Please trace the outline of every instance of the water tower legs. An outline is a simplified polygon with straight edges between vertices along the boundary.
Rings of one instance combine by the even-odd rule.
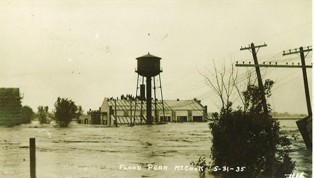
[[[147,102],[147,119],[146,123],[151,125],[152,123],[152,103],[151,88],[151,77],[146,77],[146,82],[147,86],[146,86]]]
[[[154,56],[149,53],[148,54],[137,58],[137,67],[136,72],[140,75],[144,77],[146,77],[146,107],[147,105],[146,114],[146,124],[150,125],[153,124],[152,115],[152,81],[152,77],[159,75],[162,71],[160,67],[160,62],[161,58],[156,56]],[[155,83],[155,79],[154,82],[154,91],[156,88]],[[155,97],[155,109],[156,107],[156,95]],[[157,118],[157,114],[155,114],[156,116],[155,116],[157,120]],[[156,120],[156,124],[158,121]]]

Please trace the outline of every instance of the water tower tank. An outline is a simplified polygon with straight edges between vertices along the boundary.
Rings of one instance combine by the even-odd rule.
[[[160,66],[160,62],[161,58],[156,56],[154,56],[149,53],[148,54],[137,58],[136,57],[137,61],[137,70],[136,72],[140,75],[146,77],[152,77],[158,75],[161,71]]]

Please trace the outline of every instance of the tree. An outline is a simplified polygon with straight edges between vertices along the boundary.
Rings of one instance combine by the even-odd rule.
[[[207,70],[214,79],[212,79],[209,77],[207,77],[207,74],[203,75],[205,78],[207,83],[214,92],[219,98],[221,103],[221,110],[224,111],[228,111],[231,107],[232,103],[231,100],[232,96],[234,93],[234,91],[236,84],[235,82],[237,77],[237,72],[236,74],[233,66],[232,66],[229,77],[225,74],[227,74],[225,66],[220,70],[218,72],[215,62],[213,62],[214,68],[214,73],[213,73],[209,70]]]
[[[249,79],[245,92],[241,92],[238,86],[234,76],[227,76],[224,69],[220,74],[216,72],[214,81],[209,78],[206,79],[210,82],[210,86],[218,95],[222,103],[221,112],[212,114],[212,121],[209,125],[212,135],[212,145],[211,149],[212,161],[212,170],[217,166],[240,167],[244,170],[240,172],[229,171],[231,172],[218,171],[214,173],[222,177],[234,178],[247,177],[281,177],[282,175],[291,173],[294,169],[295,164],[288,155],[291,143],[289,139],[284,135],[280,133],[280,129],[279,122],[271,118],[270,114],[263,112],[261,100],[261,93],[258,86],[251,84]],[[229,87],[235,88],[242,102],[243,106],[239,106],[233,111],[231,99],[233,89],[229,89]],[[271,89],[274,83],[272,80],[265,80],[264,89],[264,93],[266,97],[271,97]],[[230,75],[234,75],[233,69]],[[230,79],[224,80],[225,77]],[[268,105],[269,109],[270,112],[270,105]]]
[[[261,93],[259,87],[255,85],[251,84],[250,83],[247,87],[246,91],[243,92],[244,101],[244,105],[245,111],[256,113],[261,113],[263,112],[262,107],[263,109],[262,98]],[[274,83],[272,80],[268,79],[265,80],[264,88],[264,92],[266,97],[269,98],[271,95],[271,89]],[[270,105],[268,103],[268,110],[271,111]]]
[[[48,114],[49,116],[48,110],[48,106],[39,106],[38,109],[37,116],[38,114],[38,119],[40,123],[40,124],[44,124],[48,123]]]
[[[31,123],[31,121],[34,117],[34,113],[31,107],[27,106],[23,106],[21,110],[21,113],[22,123]]]
[[[73,101],[66,98],[62,98],[58,97],[57,100],[54,105],[55,107],[55,113],[54,113],[57,124],[61,127],[68,127],[68,125],[71,121],[71,120],[77,116],[77,114],[76,112],[78,109],[74,102]]]

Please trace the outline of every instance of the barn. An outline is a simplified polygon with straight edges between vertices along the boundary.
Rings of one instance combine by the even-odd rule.
[[[104,125],[127,124],[146,124],[146,102],[129,98],[119,99],[105,98],[99,110],[95,110],[90,112],[90,118],[94,118],[89,120],[90,122],[83,121],[80,123],[99,124]],[[152,102],[152,113],[153,123],[156,124],[171,122],[203,122],[207,120],[207,106],[203,106],[200,101],[196,99],[190,100],[178,100],[165,100],[162,102],[157,100]]]

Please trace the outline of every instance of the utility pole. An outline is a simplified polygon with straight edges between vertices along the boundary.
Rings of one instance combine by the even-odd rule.
[[[269,62],[269,64],[264,64],[266,63],[260,64],[254,64],[248,63],[250,64],[245,64],[244,62],[241,64],[237,62],[236,61],[236,66],[239,67],[264,67],[285,68],[302,68],[303,77],[306,100],[308,113],[308,116],[304,118],[297,121],[296,122],[300,132],[306,145],[308,149],[308,150],[312,150],[312,110],[311,106],[309,89],[307,76],[306,69],[307,68],[312,68],[312,64],[310,65],[306,65],[305,63],[305,59],[306,55],[304,55],[304,52],[308,52],[312,51],[312,48],[308,46],[306,50],[302,47],[298,48],[300,49],[295,49],[294,51],[290,49],[289,51],[283,51],[283,56],[287,55],[296,54],[300,54],[301,62],[301,66],[299,62],[298,65],[294,65],[294,63],[290,64],[286,63],[286,65],[281,65],[276,62],[274,63]]]
[[[304,52],[308,52],[312,51],[312,48],[308,47],[306,48],[308,49],[303,49],[303,47],[300,47],[299,50],[295,49],[295,51],[288,50],[290,51],[289,52],[283,51],[283,56],[287,55],[296,54],[300,54],[302,69],[304,84],[305,93],[307,106],[308,114],[308,116],[312,116],[312,110],[311,106],[310,95],[308,83],[307,74],[306,70],[305,57]]]
[[[307,49],[303,49],[303,47],[300,47],[298,51],[298,49],[295,49],[295,51],[292,51],[290,48],[289,52],[283,51],[283,56],[287,55],[296,54],[300,54],[301,62],[302,66],[302,70],[304,83],[305,94],[307,106],[308,113],[308,117],[306,117],[297,121],[296,122],[300,132],[307,147],[307,149],[311,151],[312,149],[312,111],[310,97],[308,82],[306,68],[305,61],[305,57],[304,52],[308,52],[312,51],[312,48],[308,46]]]
[[[257,57],[257,53],[261,47],[265,47],[267,46],[266,44],[255,46],[254,43],[250,43],[252,44],[248,46],[250,47],[244,47],[246,48],[241,47],[240,50],[248,50],[252,53],[255,66],[258,82],[259,88],[261,95],[262,102],[264,113],[268,113],[268,110],[265,95],[263,83],[261,75],[259,66]],[[257,47],[257,52],[256,50]]]

